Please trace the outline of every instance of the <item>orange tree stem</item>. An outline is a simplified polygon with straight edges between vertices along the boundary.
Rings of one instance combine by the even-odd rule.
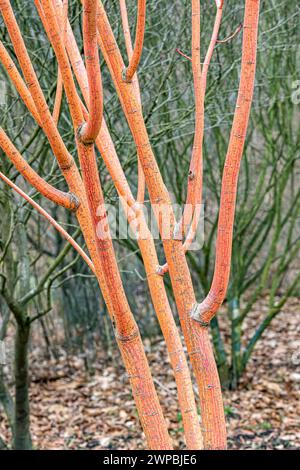
[[[97,2],[94,0],[83,0],[83,33],[84,51],[87,74],[88,78],[89,94],[89,99],[88,104],[89,114],[88,121],[82,125],[79,131],[79,137],[83,143],[87,144],[94,142],[99,132],[101,126],[103,115],[103,96],[98,49],[97,38],[97,26],[96,22],[97,8]]]
[[[58,124],[61,107],[63,92],[63,86],[61,74],[60,70],[58,67],[57,78],[57,83],[56,92],[53,110],[52,114],[54,122]],[[64,20],[64,24],[63,35],[64,41],[65,43],[66,30],[66,26],[68,18],[68,0],[63,0]]]
[[[178,398],[182,415],[187,446],[191,449],[202,449],[202,438],[197,413],[191,380],[188,366],[182,346],[180,336],[174,320],[165,289],[163,281],[157,274],[158,261],[155,247],[152,236],[147,227],[142,211],[138,209],[139,205],[135,202],[126,179],[104,120],[96,143],[113,180],[123,204],[124,210],[133,230],[137,235],[137,240],[143,259],[152,300],[167,346],[170,359],[173,369],[178,390]],[[71,29],[68,27],[67,46],[68,54],[84,97],[87,99],[87,78],[85,69]]]
[[[102,264],[108,288],[112,296],[113,314],[112,319],[115,326],[116,338],[128,373],[142,426],[146,435],[148,444],[151,449],[171,449],[172,445],[168,435],[166,426],[156,393],[137,325],[134,320],[124,292],[115,257],[110,236],[102,191],[98,179],[98,170],[93,147],[85,147],[81,148],[81,166],[91,212],[95,229],[97,233],[97,239],[102,257]]]
[[[43,129],[48,139],[54,154],[59,164],[65,178],[72,193],[76,194],[79,204],[76,215],[79,222],[89,251],[97,273],[97,277],[102,280],[102,290],[105,291],[105,280],[102,274],[102,267],[96,252],[95,245],[95,235],[91,225],[91,220],[87,205],[85,189],[77,167],[72,157],[66,148],[54,122],[32,65],[24,42],[9,1],[7,0],[0,0],[0,10],[6,25],[17,57],[30,92],[43,125]],[[34,0],[38,9],[40,8],[40,4],[38,0]]]
[[[136,29],[136,33],[134,49],[131,57],[130,58],[128,67],[123,72],[124,76],[124,80],[131,81],[133,77],[137,70],[142,54],[145,31],[146,11],[146,0],[138,0],[137,22]]]
[[[220,205],[217,234],[215,268],[211,288],[206,298],[194,309],[193,318],[208,323],[213,317],[223,302],[225,297],[229,281],[231,260],[233,229],[239,170],[245,142],[254,89],[256,62],[259,9],[259,0],[246,0],[243,29],[243,43],[241,72],[239,89],[229,144],[225,161],[222,180]]]
[[[137,148],[138,162],[138,182],[137,201],[139,202],[143,202],[144,198],[145,188],[145,178],[140,158],[140,153],[141,149]],[[136,95],[136,100],[140,107],[141,109],[141,102],[140,91],[138,83],[137,74],[133,77],[132,83],[135,89]],[[101,48],[101,40],[99,34],[98,36],[98,42]],[[118,84],[115,80],[114,80],[115,85],[117,88]],[[123,17],[121,18],[124,18],[124,11],[122,8],[121,12],[123,12]],[[121,104],[122,102],[122,97],[120,96]],[[110,63],[106,64],[110,67]],[[127,24],[128,26],[128,22],[127,20]],[[80,1],[83,2],[83,0]],[[122,105],[124,108],[123,104]]]
[[[29,56],[21,33],[17,23],[12,9],[9,0],[0,0],[0,10],[7,28],[10,37],[24,77],[38,113],[44,131],[48,139],[53,152],[68,184],[70,191],[75,194],[80,199],[78,192],[82,185],[80,175],[74,160],[68,151],[58,131],[49,109]],[[85,195],[83,190],[82,195]]]
[[[219,449],[226,448],[226,430],[220,382],[209,338],[207,327],[191,319],[191,312],[196,302],[190,274],[185,257],[184,249],[180,240],[173,239],[175,220],[168,192],[164,184],[150,144],[143,117],[135,97],[135,92],[132,84],[124,82],[122,78],[122,71],[124,67],[123,61],[101,1],[99,1],[98,27],[102,52],[112,74],[127,119],[142,163],[152,205],[155,210],[163,242],[166,258],[169,265],[170,275],[174,294],[184,335],[198,385],[200,397],[205,449]],[[170,223],[166,231],[163,223],[169,218]],[[161,209],[164,213],[163,217],[159,213]]]
[[[204,96],[205,92],[203,86],[201,74],[200,34],[200,0],[192,0],[192,58],[192,66],[194,86],[195,104],[195,126],[193,147],[191,161],[189,169],[186,204],[183,212],[183,216],[177,226],[178,237],[181,239],[186,232],[186,228],[191,222],[193,212],[195,211],[196,205],[201,205],[202,193],[202,152],[204,125]]]
[[[194,82],[196,113],[195,137],[194,141],[192,157],[189,172],[187,201],[184,213],[179,226],[179,231],[185,233],[185,226],[189,225],[192,216],[192,222],[183,246],[185,251],[188,251],[195,236],[200,218],[201,212],[202,188],[202,151],[204,132],[204,104],[206,89],[207,75],[212,56],[217,40],[222,17],[223,1],[217,9],[213,31],[209,46],[206,54],[201,73],[200,54],[200,32],[196,23],[192,29],[193,41],[194,45],[192,48],[194,52],[192,55],[192,62]],[[166,263],[160,269],[160,274],[163,275],[168,271],[168,264]],[[189,187],[194,186],[192,197],[189,193]],[[195,170],[195,161],[199,161],[197,170]],[[193,212],[190,205],[193,204]]]
[[[133,51],[132,43],[129,24],[128,20],[128,16],[126,4],[126,0],[120,0],[120,9],[124,36],[128,59],[130,60],[132,59]],[[137,202],[143,203],[145,194],[145,178],[140,160],[138,159],[138,181],[137,198]],[[136,91],[136,97],[141,107],[141,96],[139,83],[137,74],[133,74],[132,81]]]
[[[220,2],[220,6],[217,7],[217,8],[213,30],[213,31],[207,52],[204,61],[202,69],[202,79],[203,89],[206,90],[206,86],[207,76],[208,71],[212,56],[218,39],[218,36],[222,18],[223,10],[223,6],[224,2]]]
[[[42,127],[39,115],[36,108],[35,104],[29,91],[14,63],[2,42],[0,40],[0,59],[7,73],[24,103],[40,127]]]
[[[128,59],[131,60],[132,58],[133,53],[133,49],[128,18],[127,6],[126,5],[126,0],[120,0],[120,10],[122,22],[123,30],[127,54]],[[136,89],[137,94],[137,98],[141,106],[141,97],[139,83],[137,74],[134,74],[133,78],[132,76],[132,81]]]
[[[2,128],[0,126],[0,146],[9,159],[26,180],[38,191],[45,197],[57,204],[62,206],[70,210],[75,211],[78,209],[79,202],[76,196],[71,193],[66,193],[55,188],[48,183],[36,173],[21,155],[12,143]]]
[[[81,247],[77,243],[72,237],[56,220],[52,218],[50,214],[20,188],[15,184],[0,171],[0,178],[7,184],[23,198],[45,218],[63,237],[67,241],[68,241],[84,260],[90,268],[92,272],[96,272],[94,266],[91,260]]]
[[[63,86],[61,74],[60,69],[58,69],[57,75],[57,79],[56,90],[55,99],[52,114],[53,120],[57,126],[59,119],[60,113],[62,100],[63,92]]]
[[[35,172],[19,153],[3,130],[2,128],[0,131],[0,143],[1,147],[8,157],[28,182],[46,197],[56,203],[70,210],[75,210],[78,206],[78,201],[75,195],[71,193],[65,193],[51,186]],[[27,87],[13,62],[2,43],[0,43],[0,58],[8,74],[25,104],[39,125],[42,126],[39,115],[32,97]]]
[[[140,419],[146,435],[149,447],[153,449],[171,449],[172,446],[153,382],[138,329],[132,314],[125,295],[117,265],[107,222],[103,196],[97,167],[93,145],[85,145],[77,140],[79,156],[93,229],[96,234],[97,253],[101,261],[105,284],[104,294],[108,296],[108,307],[115,329],[117,341],[129,376]],[[51,0],[41,0],[47,25],[46,30],[56,55],[62,74],[65,89],[75,129],[83,117],[81,103],[76,90],[67,55],[60,38],[59,27]]]
[[[201,88],[199,84],[199,71],[202,67],[198,63],[198,59],[200,62],[200,55],[197,54],[198,41],[194,44],[195,52],[192,56],[192,61],[194,80],[195,85],[194,85],[196,97],[196,116],[195,137],[194,148],[189,175],[191,178],[195,173],[195,184],[196,188],[193,200],[194,212],[191,226],[188,232],[187,237],[184,243],[184,248],[185,252],[188,250],[195,236],[201,212],[203,167],[203,149],[204,127],[204,107],[207,79],[207,75],[212,56],[217,40],[222,17],[223,2],[220,2],[220,6],[217,9],[215,21],[212,35],[202,68],[201,79]],[[196,24],[194,29],[196,36],[198,33]],[[199,158],[199,162],[196,168],[193,167],[196,165]],[[193,55],[195,56],[195,63],[194,65]],[[200,39],[199,41],[199,48],[200,46]]]

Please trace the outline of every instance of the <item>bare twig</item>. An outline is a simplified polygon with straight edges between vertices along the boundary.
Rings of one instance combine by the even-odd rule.
[[[233,39],[234,39],[234,38],[241,30],[243,26],[243,23],[240,23],[238,27],[236,29],[231,35],[226,38],[222,40],[217,40],[217,43],[222,44],[226,43]]]
[[[185,54],[178,48],[176,48],[176,52],[180,54],[182,56],[190,61],[192,61],[192,58],[189,56]]]

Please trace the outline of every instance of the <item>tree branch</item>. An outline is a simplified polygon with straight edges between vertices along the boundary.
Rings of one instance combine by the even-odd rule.
[[[67,233],[60,224],[55,221],[46,210],[45,210],[25,193],[16,185],[11,181],[2,173],[0,171],[0,178],[13,189],[19,194],[35,208],[51,225],[53,225],[56,230],[68,241],[84,260],[92,271],[95,272],[94,266],[92,262],[85,252],[82,249],[72,237],[72,236]],[[30,297],[31,299],[34,293],[30,292],[21,300],[21,303],[27,303]]]
[[[68,209],[73,211],[77,210],[79,204],[77,198],[74,194],[63,192],[53,187],[35,172],[21,155],[10,140],[4,131],[0,126],[0,146],[9,159],[26,180],[38,191],[49,200]]]
[[[130,59],[128,67],[123,71],[123,76],[124,80],[130,82],[137,70],[142,54],[145,31],[146,11],[146,0],[138,0],[138,4],[137,21],[135,43],[133,53]]]

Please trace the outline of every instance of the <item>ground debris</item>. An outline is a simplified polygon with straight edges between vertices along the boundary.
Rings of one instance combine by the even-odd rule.
[[[143,449],[145,445],[126,374],[117,353],[113,359],[108,360],[102,351],[98,353],[94,375],[89,375],[85,370],[83,361],[77,358],[67,357],[63,354],[56,360],[47,360],[44,355],[43,348],[38,346],[34,337],[34,348],[31,354],[31,386],[32,434],[35,447],[39,449],[91,449],[95,450],[114,449]],[[230,449],[300,449],[300,381],[299,324],[296,314],[297,309],[291,301],[283,313],[285,320],[283,324],[278,316],[255,350],[244,377],[238,390],[224,392],[224,400],[228,426],[228,441]],[[184,448],[184,440],[182,436],[182,424],[176,398],[176,389],[164,342],[159,338],[155,338],[152,345],[147,341],[147,354],[175,448]],[[264,307],[251,313],[245,327],[245,339],[250,335],[264,312]],[[6,441],[9,437],[6,420],[0,411],[0,437]]]

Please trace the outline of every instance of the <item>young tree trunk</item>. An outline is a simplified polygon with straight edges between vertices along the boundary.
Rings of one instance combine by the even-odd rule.
[[[28,316],[27,306],[26,305],[19,311],[14,313],[17,323],[15,341],[15,369],[14,373],[15,377],[15,402],[13,447],[17,450],[31,450],[32,444],[30,429],[29,385],[28,366],[28,352],[30,332],[30,322]],[[25,226],[22,222],[18,225],[17,232],[19,271],[19,293],[21,297],[27,293],[30,287],[29,280],[30,273],[27,236]]]
[[[15,404],[13,449],[17,450],[28,450],[32,449],[32,443],[30,431],[30,418],[29,395],[28,359],[28,351],[30,331],[30,326],[29,322],[26,322],[22,325],[17,323],[17,328],[15,342]]]

